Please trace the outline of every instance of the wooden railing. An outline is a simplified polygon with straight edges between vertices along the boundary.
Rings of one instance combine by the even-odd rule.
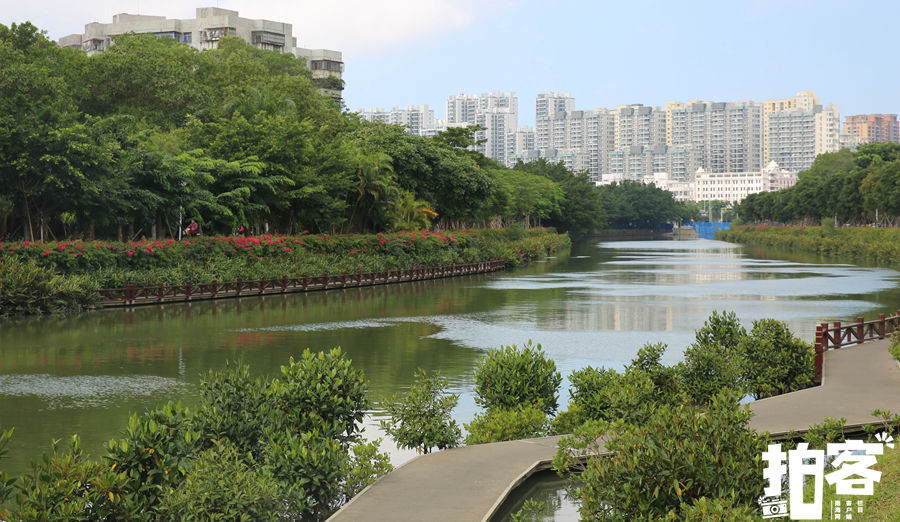
[[[99,304],[103,306],[128,306],[158,303],[259,295],[278,294],[365,286],[440,278],[497,271],[505,268],[505,262],[502,258],[472,263],[431,266],[421,266],[405,269],[372,272],[342,273],[338,275],[305,276],[294,278],[283,277],[275,279],[242,280],[194,284],[190,282],[179,285],[162,285],[143,287],[128,285],[122,288],[104,289],[99,291],[102,298]]]
[[[885,318],[885,314],[879,314],[878,319],[871,321],[864,321],[864,317],[858,317],[855,323],[843,325],[839,321],[834,323],[830,328],[827,322],[819,324],[816,329],[815,354],[815,383],[821,383],[822,379],[824,352],[832,349],[836,349],[861,343],[871,340],[884,339],[896,331],[900,330],[900,310],[898,310],[897,315]]]

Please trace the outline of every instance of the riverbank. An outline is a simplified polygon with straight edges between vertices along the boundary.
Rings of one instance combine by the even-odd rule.
[[[728,230],[717,231],[715,238],[719,240],[753,246],[775,247],[802,252],[840,256],[857,261],[863,261],[893,266],[900,264],[900,229],[858,227],[836,228],[828,226],[822,227],[795,227],[751,226],[735,226]]]
[[[95,242],[23,243],[0,244],[0,271],[5,275],[0,281],[0,316],[71,312],[93,307],[103,300],[100,289],[165,285],[204,284],[221,281],[316,277],[326,274],[353,274],[404,270],[424,266],[448,266],[502,259],[506,267],[519,266],[569,248],[570,237],[541,228],[530,229],[486,229],[451,232],[412,232],[366,235],[320,235],[239,237],[235,236],[202,237],[181,241]]]

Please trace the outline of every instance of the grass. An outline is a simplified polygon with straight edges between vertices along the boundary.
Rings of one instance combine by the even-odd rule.
[[[892,335],[891,339],[892,343],[889,349],[889,353],[896,359],[900,362],[900,332],[896,332],[896,333]]]
[[[900,522],[900,444],[895,443],[895,448],[886,450],[885,454],[879,457],[879,465],[875,468],[882,472],[881,481],[875,484],[874,496],[870,497],[855,497],[855,499],[864,498],[864,512],[860,518],[854,517],[854,520],[869,521],[887,521]]]

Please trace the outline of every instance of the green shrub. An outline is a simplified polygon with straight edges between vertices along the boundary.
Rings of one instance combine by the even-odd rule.
[[[760,518],[757,507],[753,505],[737,505],[729,498],[710,499],[705,497],[701,497],[693,502],[682,507],[678,517],[674,512],[670,512],[669,518],[686,522],[756,522]]]
[[[547,435],[549,428],[549,421],[546,413],[531,405],[525,404],[512,409],[492,409],[476,415],[472,422],[465,426],[468,432],[465,444],[470,445],[538,437]]]
[[[323,520],[339,507],[342,497],[342,485],[344,474],[348,468],[349,457],[346,449],[338,440],[324,437],[316,430],[308,431],[298,434],[280,430],[269,430],[263,454],[263,461],[271,470],[280,487],[285,500],[286,511],[285,517],[292,520]]]
[[[812,384],[815,370],[815,353],[812,346],[794,337],[784,322],[771,319],[765,319],[753,322],[753,327],[749,335],[744,337],[739,346],[743,364],[743,378],[749,393],[758,399],[798,390],[808,387]]]
[[[109,443],[104,465],[85,459],[74,438],[73,449],[64,454],[55,447],[22,483],[22,494],[17,496],[15,509],[8,517],[14,520],[142,520],[285,519],[322,520],[380,475],[390,470],[389,456],[379,452],[377,443],[351,445],[359,439],[358,424],[368,406],[365,380],[336,349],[326,353],[304,353],[300,360],[282,368],[282,378],[268,381],[252,378],[247,365],[228,365],[223,372],[210,372],[202,383],[199,409],[190,411],[173,402],[141,416],[132,415],[121,439]],[[6,495],[10,483],[0,476],[0,494]],[[0,432],[0,454],[10,433]]]
[[[8,478],[4,471],[0,470],[0,519],[4,519],[9,516],[9,512],[2,507],[6,501],[10,498],[15,489],[16,478]],[[12,428],[5,431],[0,428],[0,459],[9,451],[6,449],[13,432]]]
[[[510,409],[526,403],[535,405],[548,414],[555,412],[558,404],[558,389],[561,382],[561,375],[556,369],[555,363],[544,354],[539,344],[533,347],[530,340],[521,350],[514,345],[489,350],[486,356],[482,357],[477,364],[474,371],[474,390],[476,403],[486,409]]]
[[[889,351],[898,362],[900,362],[900,331],[893,333],[891,340],[891,345]]]
[[[381,422],[381,428],[394,439],[398,447],[419,450],[427,454],[434,447],[442,449],[458,446],[463,434],[451,414],[458,401],[458,395],[446,392],[447,381],[437,373],[431,374],[420,368],[416,374],[415,380],[407,393],[395,395],[385,401],[384,406],[391,419]]]
[[[0,316],[23,314],[40,314],[69,312],[79,310],[95,302],[98,297],[97,290],[100,286],[87,276],[66,276],[54,274],[52,270],[40,267],[35,260],[21,260],[11,257],[0,261]]]
[[[610,457],[590,459],[584,472],[575,478],[577,488],[574,494],[583,501],[580,509],[583,520],[627,520],[665,517],[671,511],[677,511],[701,498],[726,499],[736,506],[752,505],[762,493],[763,483],[761,457],[766,441],[747,426],[751,413],[737,405],[737,397],[731,394],[719,394],[707,407],[662,405],[654,410],[642,425],[632,425],[620,421],[587,425],[577,434],[582,448],[595,444],[600,435],[607,434],[606,448],[614,453]],[[555,464],[558,471],[564,471],[572,461],[572,440],[563,439]]]
[[[387,454],[378,452],[382,438],[365,443],[358,443],[352,447],[347,469],[344,475],[342,491],[343,499],[342,503],[348,501],[354,496],[381,476],[390,472],[394,469],[390,462],[390,458]]]
[[[16,500],[17,510],[11,515],[14,520],[39,522],[54,521],[137,520],[148,517],[140,503],[133,502],[132,496],[135,492],[131,489],[127,475],[112,467],[87,459],[80,446],[80,440],[76,435],[71,438],[69,447],[65,449],[59,447],[59,440],[51,441],[51,452],[32,464],[32,470],[21,478],[21,490]]]
[[[657,391],[649,375],[636,371],[620,373],[610,369],[597,369],[586,367],[571,374],[569,378],[572,387],[570,393],[571,397],[569,412],[576,412],[579,417],[567,422],[576,424],[590,420],[601,420],[612,421],[618,419],[628,423],[642,423],[651,410],[657,406]]]
[[[846,418],[834,419],[829,417],[825,419],[820,423],[809,427],[807,431],[803,436],[803,440],[808,443],[812,448],[825,448],[826,444],[845,441],[845,435],[844,430],[846,423]]]
[[[289,364],[281,367],[282,378],[271,384],[274,405],[286,426],[296,434],[317,430],[325,437],[333,438],[345,445],[357,439],[365,412],[370,407],[367,396],[368,385],[361,370],[353,368],[350,360],[343,357],[340,347],[327,352],[312,353],[307,348],[296,363],[292,357]]]
[[[265,428],[270,426],[272,419],[280,419],[280,415],[274,411],[270,382],[251,376],[249,365],[227,363],[224,371],[210,371],[200,385],[200,401],[194,417],[194,425],[207,445],[215,441],[228,440],[240,454],[250,453],[259,458],[263,441]]]
[[[742,393],[744,389],[743,378],[743,369],[744,363],[735,350],[727,349],[719,344],[693,344],[685,350],[685,360],[677,366],[681,382],[681,388],[692,403],[701,405],[710,402],[715,395],[724,389]]]
[[[680,399],[680,383],[677,368],[661,364],[660,359],[667,349],[667,345],[661,343],[653,344],[647,342],[638,352],[635,358],[626,369],[626,372],[639,372],[648,376],[654,385],[656,402],[663,403],[677,403]]]
[[[721,314],[717,311],[713,311],[709,318],[705,321],[704,326],[695,332],[695,344],[700,345],[717,345],[728,351],[732,351],[736,350],[739,344],[746,334],[745,330],[740,324],[739,320],[734,312],[724,311]]]
[[[277,519],[279,511],[283,506],[278,484],[269,467],[261,466],[248,455],[242,457],[233,446],[226,442],[220,442],[186,462],[187,472],[182,482],[176,487],[167,486],[161,494],[158,511],[160,520],[204,521],[209,520],[247,520],[260,521]]]
[[[127,489],[135,494],[135,499],[146,511],[157,505],[160,494],[165,487],[177,487],[183,478],[185,461],[197,453],[200,447],[200,434],[193,429],[191,411],[182,407],[180,403],[169,402],[159,409],[140,416],[133,414],[130,418],[122,439],[109,441],[107,457],[117,471],[127,478]]]

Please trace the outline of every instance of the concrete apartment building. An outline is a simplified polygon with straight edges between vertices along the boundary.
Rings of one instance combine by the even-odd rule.
[[[774,161],[783,168],[794,172],[808,169],[818,154],[838,151],[840,147],[840,127],[839,108],[835,103],[823,107],[813,91],[803,91],[791,98],[763,101],[763,163]]]
[[[447,126],[461,126],[480,125],[485,129],[475,133],[475,140],[484,140],[484,142],[476,146],[476,150],[506,165],[514,164],[515,159],[509,156],[509,135],[518,132],[518,99],[514,92],[495,92],[487,94],[475,95],[461,94],[449,96],[447,102]]]
[[[608,152],[607,166],[601,176],[600,183],[605,184],[629,180],[638,181],[658,173],[665,173],[668,179],[675,181],[689,181],[693,172],[699,167],[699,160],[696,150],[689,146],[668,146],[663,144],[653,146],[635,145],[630,147],[620,148]]]
[[[664,111],[658,107],[644,106],[640,104],[618,106],[616,110],[615,129],[615,149],[622,149],[634,146],[655,147],[666,145],[666,116]]]
[[[379,121],[384,123],[404,126],[410,134],[429,137],[446,129],[447,125],[445,120],[435,118],[435,112],[426,104],[412,106],[394,107],[389,111],[379,108],[367,110],[357,110],[356,114],[362,119],[368,121]]]
[[[709,172],[701,167],[694,172],[689,181],[674,179],[666,172],[659,172],[642,177],[642,182],[646,184],[654,183],[658,188],[671,192],[676,200],[700,202],[718,200],[733,203],[739,202],[751,194],[770,191],[774,191],[793,186],[797,180],[797,173],[780,168],[775,162],[771,162],[761,170],[750,172]]]
[[[763,170],[752,172],[731,172],[713,173],[700,169],[694,174],[693,185],[693,200],[698,202],[715,200],[733,203],[739,202],[751,194],[780,190],[794,185],[797,180],[797,173],[781,168],[776,162],[772,161]]]
[[[535,105],[535,121],[536,143],[537,150],[544,149],[555,148],[551,141],[552,121],[562,119],[575,110],[575,99],[571,97],[568,93],[562,93],[549,92],[537,94]]]
[[[276,52],[291,53],[300,58],[305,59],[313,77],[313,81],[322,93],[340,101],[343,89],[342,74],[345,68],[339,50],[297,48],[297,39],[292,35],[292,24],[267,20],[241,18],[237,11],[211,7],[196,8],[196,19],[169,19],[163,16],[138,15],[121,13],[114,15],[112,23],[91,22],[85,25],[84,34],[73,34],[60,38],[58,45],[83,50],[90,55],[103,51],[113,44],[116,36],[129,33],[144,34],[153,34],[159,38],[171,38],[200,50],[215,49],[221,39],[227,36],[240,37],[255,47]]]
[[[900,126],[898,126],[898,118],[897,114],[864,114],[846,116],[843,132],[858,139],[857,144],[869,143],[900,142]]]
[[[762,105],[754,102],[739,102],[735,103],[692,101],[687,103],[677,102],[668,102],[665,109],[666,115],[666,144],[670,146],[690,146],[696,149],[700,165],[707,171],[716,172],[758,171],[762,165]]]

